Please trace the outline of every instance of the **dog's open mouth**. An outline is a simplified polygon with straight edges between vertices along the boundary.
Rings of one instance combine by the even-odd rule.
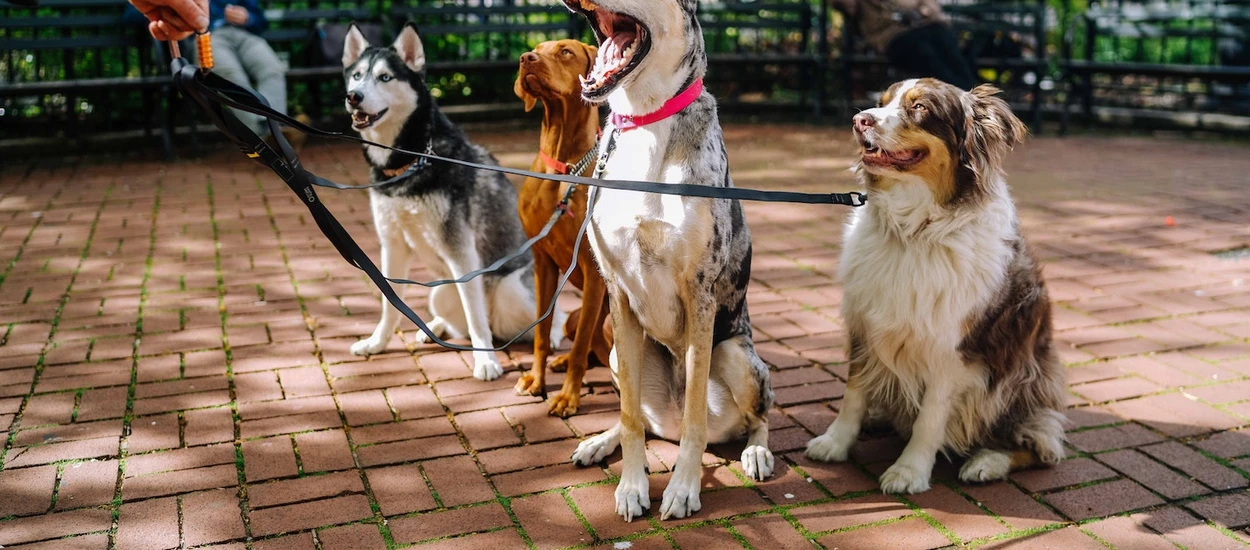
[[[861,137],[860,141],[863,151],[861,158],[864,164],[877,167],[903,168],[917,164],[925,157],[926,152],[922,150],[914,150],[910,149],[894,151],[885,150],[871,141]]]
[[[375,114],[370,114],[360,109],[356,109],[351,112],[352,125],[355,130],[363,130],[373,125],[385,115],[389,109],[384,109]]]
[[[581,13],[588,20],[599,42],[599,51],[590,75],[580,77],[584,96],[588,100],[599,100],[614,90],[616,86],[637,67],[649,52],[651,44],[648,28],[637,19],[622,13],[615,13],[599,7],[590,0],[563,0],[571,10]]]

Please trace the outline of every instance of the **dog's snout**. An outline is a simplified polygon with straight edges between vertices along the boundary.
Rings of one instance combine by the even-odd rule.
[[[360,105],[364,98],[362,93],[358,91],[351,91],[347,93],[346,98],[347,102],[352,106],[355,107]]]
[[[873,115],[866,113],[859,113],[853,117],[853,124],[856,131],[863,132],[875,125],[877,121]]]
[[[531,51],[526,53],[521,56],[521,62],[527,64],[531,63],[535,63],[539,61],[539,57],[537,53]]]

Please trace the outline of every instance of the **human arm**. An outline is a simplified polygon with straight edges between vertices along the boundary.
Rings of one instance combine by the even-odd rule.
[[[228,21],[232,24],[242,28],[254,34],[259,34],[264,31],[267,26],[267,19],[263,11],[256,0],[237,0],[237,2],[226,7],[225,13]]]
[[[207,28],[209,16],[208,0],[130,0],[131,4],[149,20],[148,28],[153,37],[159,40],[180,40],[189,36],[195,32]]]

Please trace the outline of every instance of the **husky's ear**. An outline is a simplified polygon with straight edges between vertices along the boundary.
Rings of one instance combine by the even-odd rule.
[[[537,98],[531,94],[524,88],[522,80],[524,76],[523,72],[518,72],[517,80],[514,85],[514,92],[525,104],[525,111],[530,112],[534,107],[537,101]]]
[[[423,44],[417,32],[415,24],[410,22],[406,24],[393,45],[393,47],[399,54],[404,63],[412,70],[421,74],[425,69],[426,61]]]
[[[342,61],[344,67],[348,67],[357,61],[365,49],[367,49],[370,45],[365,37],[354,22],[350,27],[345,37],[344,44]]]

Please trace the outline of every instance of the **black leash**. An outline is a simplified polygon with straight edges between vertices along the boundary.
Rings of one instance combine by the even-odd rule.
[[[383,145],[338,132],[325,131],[308,126],[271,108],[265,98],[252,90],[235,84],[213,73],[201,70],[177,56],[171,64],[175,82],[183,93],[201,106],[215,126],[250,158],[274,171],[303,201],[320,230],[348,263],[365,272],[390,304],[411,321],[437,345],[460,351],[502,351],[522,338],[553,313],[556,306],[554,298],[543,314],[511,340],[499,347],[477,348],[449,343],[436,336],[421,318],[402,300],[388,283],[413,284],[429,287],[463,283],[483,274],[496,271],[508,262],[528,252],[535,243],[545,237],[567,211],[568,203],[578,184],[591,186],[586,216],[578,231],[571,264],[561,275],[556,292],[557,297],[576,268],[582,242],[590,222],[600,187],[621,190],[721,199],[814,204],[835,204],[856,207],[865,205],[866,196],[860,192],[821,194],[600,179],[615,145],[616,129],[612,130],[607,144],[601,149],[593,176],[543,174],[438,156],[429,148],[423,153]],[[374,188],[403,180],[423,168],[431,160],[486,170],[571,184],[543,229],[516,251],[488,266],[454,279],[426,283],[385,277],[316,195],[314,186],[345,190]],[[357,142],[415,156],[424,162],[413,162],[404,173],[386,180],[358,186],[340,184],[317,176],[306,170],[281,132],[279,121],[304,133]],[[226,110],[225,106],[264,116],[279,151],[275,151],[254,132]],[[589,152],[578,164],[583,169],[592,156]]]
[[[304,169],[290,145],[283,136],[276,121],[270,118],[267,122],[279,151],[275,151],[254,132],[223,107],[224,102],[202,92],[216,86],[218,91],[240,97],[250,97],[252,101],[269,109],[267,101],[257,93],[234,84],[215,74],[203,72],[182,58],[176,58],[171,65],[176,83],[185,95],[197,103],[217,128],[250,158],[274,171],[301,198],[320,230],[348,263],[364,271],[390,304],[411,321],[436,344],[457,351],[502,351],[521,339],[555,311],[555,299],[543,314],[511,340],[501,346],[492,348],[478,348],[446,342],[433,333],[425,322],[400,298],[374,263],[320,200],[314,188],[317,180],[325,181]],[[562,291],[576,266],[581,243],[589,224],[592,207],[588,204],[587,217],[579,229],[574,249],[574,261],[560,277],[556,294]],[[564,210],[556,210],[544,231],[549,231]],[[486,268],[464,276],[466,280],[491,269]],[[526,243],[530,245],[542,237],[538,236]],[[428,286],[440,286],[436,284],[411,282]],[[462,281],[442,281],[444,285]],[[506,259],[495,263],[502,265]]]
[[[476,169],[494,171],[514,175],[588,186],[650,193],[720,199],[729,199],[762,202],[779,202],[809,204],[827,204],[857,207],[865,205],[866,195],[860,192],[840,193],[810,193],[760,190],[734,187],[715,187],[702,185],[599,179],[570,175],[545,174],[493,165],[487,165],[384,145],[340,132],[334,132],[317,129],[276,111],[247,90],[220,78],[214,80],[230,84],[231,88],[209,86],[204,82],[196,82],[207,98],[237,109],[266,117],[271,123],[275,120],[308,134],[361,143],[401,153]],[[353,186],[338,184],[317,178],[325,186],[340,189],[367,189],[381,184]]]

